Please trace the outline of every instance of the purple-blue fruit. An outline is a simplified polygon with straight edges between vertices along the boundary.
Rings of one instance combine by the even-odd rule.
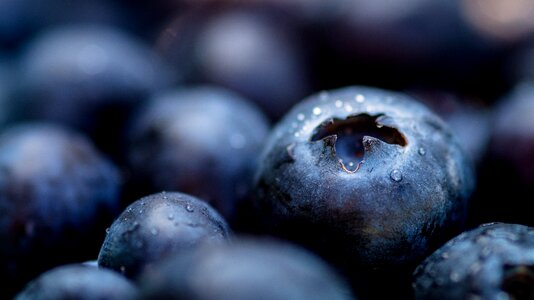
[[[395,270],[416,264],[444,241],[460,231],[465,220],[468,200],[474,186],[473,168],[448,126],[437,116],[408,96],[388,91],[365,87],[349,87],[341,89],[323,92],[308,98],[293,108],[273,130],[264,149],[255,179],[256,187],[255,211],[263,230],[301,243],[315,250],[347,272],[365,273],[365,271]]]
[[[327,265],[317,257],[299,248],[289,244],[270,240],[246,239],[239,239],[230,244],[220,245],[209,245],[187,253],[183,253],[164,261],[142,277],[140,299],[179,299],[218,300],[273,299],[285,300],[310,299],[353,299],[345,282]]]
[[[19,300],[65,300],[74,299],[87,300],[118,299],[134,299],[138,292],[138,288],[127,279],[115,272],[90,266],[72,264],[61,266],[46,272],[30,282],[14,299]]]
[[[225,220],[205,202],[191,196],[176,192],[162,192],[139,199],[126,208],[107,231],[107,235],[99,253],[98,260],[99,266],[115,270],[131,278],[135,277],[145,270],[152,268],[154,264],[162,260],[166,257],[184,251],[192,251],[197,246],[203,243],[222,243],[227,241],[229,236],[229,230]]]
[[[426,259],[414,272],[415,299],[534,299],[534,228],[517,224],[497,223],[485,224],[452,239]]]
[[[4,130],[0,136],[0,246],[0,275],[8,280],[0,294],[17,288],[22,283],[43,271],[59,264],[92,258],[98,250],[98,245],[104,237],[105,225],[118,213],[119,199],[120,179],[118,170],[96,150],[89,140],[77,133],[62,127],[44,123],[31,123],[18,125]]]
[[[236,207],[250,191],[253,175],[262,146],[267,136],[269,125],[262,112],[244,99],[230,91],[210,86],[198,86],[164,92],[156,96],[142,108],[131,126],[129,148],[129,159],[133,177],[132,187],[146,194],[164,190],[176,190],[196,196],[207,201],[231,222],[236,215]]]

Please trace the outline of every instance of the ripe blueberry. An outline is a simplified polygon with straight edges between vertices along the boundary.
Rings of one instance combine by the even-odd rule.
[[[351,299],[350,292],[345,284],[323,261],[311,254],[297,247],[284,243],[267,240],[240,239],[225,245],[209,245],[188,253],[183,253],[163,262],[143,276],[140,299],[200,299],[204,300],[217,299],[296,299]]]
[[[262,219],[264,230],[307,245],[346,270],[359,272],[365,269],[390,270],[415,264],[443,242],[459,231],[466,217],[467,200],[474,186],[473,169],[454,136],[442,120],[411,98],[394,92],[364,87],[349,87],[312,96],[293,108],[273,130],[265,147],[256,176],[256,194],[255,209],[258,219]]]
[[[103,26],[86,26],[78,25],[58,28],[47,31],[36,37],[28,46],[21,59],[20,74],[16,105],[13,114],[15,119],[27,119],[50,120],[71,126],[88,133],[99,147],[116,156],[121,155],[123,126],[133,109],[152,92],[168,85],[170,81],[167,70],[162,63],[148,47],[117,29]]]
[[[534,228],[516,224],[498,223],[490,223],[461,234],[448,242],[425,260],[414,272],[415,281],[414,285],[416,299],[534,299]]]
[[[15,298],[17,300],[62,300],[75,299],[86,300],[109,299],[134,299],[139,290],[128,280],[119,274],[115,272],[90,266],[78,265],[66,265],[47,271],[29,283],[24,290],[19,293]]]
[[[189,250],[195,246],[207,242],[223,242],[227,240],[229,234],[227,224],[216,211],[203,201],[188,195],[175,192],[163,192],[139,199],[126,208],[110,227],[99,254],[98,261],[99,266],[109,268],[120,272],[129,277],[134,277],[165,257],[184,250]]]
[[[235,215],[236,205],[248,192],[252,183],[252,177],[261,148],[268,132],[268,125],[266,119],[259,110],[234,93],[215,87],[202,86],[166,92],[157,96],[144,107],[132,125],[130,132],[130,142],[129,155],[135,189],[143,190],[143,194],[164,190],[175,190],[187,193],[206,200],[224,216],[231,221]]]
[[[0,134],[0,245],[0,276],[8,280],[1,292],[5,292],[45,270],[59,264],[91,258],[98,249],[98,245],[104,237],[103,230],[118,211],[120,179],[117,169],[99,153],[85,137],[64,128],[44,123],[34,123],[21,125],[7,129]]]

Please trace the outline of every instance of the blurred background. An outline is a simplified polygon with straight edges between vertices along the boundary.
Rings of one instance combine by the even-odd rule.
[[[232,91],[258,106],[273,125],[295,104],[309,94],[350,85],[366,85],[405,92],[422,101],[448,122],[478,170],[478,185],[472,202],[468,226],[473,227],[484,222],[497,221],[534,225],[530,208],[534,191],[534,1],[527,0],[223,0],[0,0],[0,131],[26,121],[52,121],[84,133],[122,170],[124,206],[148,191],[136,191],[127,161],[126,136],[132,113],[149,99],[174,88],[204,85],[218,86]]]

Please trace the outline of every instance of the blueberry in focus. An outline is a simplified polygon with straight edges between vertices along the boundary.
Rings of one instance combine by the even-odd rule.
[[[63,300],[74,299],[87,300],[118,299],[134,299],[138,292],[138,288],[127,279],[115,272],[108,270],[88,266],[71,264],[58,267],[42,274],[27,285],[25,289],[18,294],[14,299],[19,300]]]
[[[30,123],[8,128],[0,134],[0,246],[0,276],[6,280],[5,286],[0,293],[10,293],[27,280],[45,270],[62,263],[83,260],[94,257],[103,238],[106,226],[118,212],[120,181],[118,170],[96,150],[90,141],[80,134],[58,126],[42,123]]]
[[[229,230],[225,220],[212,208],[206,203],[194,197],[185,194],[174,192],[162,192],[139,199],[126,208],[110,227],[98,257],[99,266],[115,270],[131,278],[135,277],[144,270],[149,269],[156,263],[165,257],[186,250],[190,250],[203,243],[222,243],[227,241],[229,234]]]
[[[434,114],[411,98],[394,92],[366,87],[349,87],[315,94],[294,107],[275,127],[266,143],[255,178],[256,200],[253,208],[264,230],[303,244],[313,249],[347,272],[365,273],[365,270],[397,270],[414,265],[427,254],[460,230],[466,217],[468,198],[474,186],[473,168],[448,126]]]
[[[156,96],[141,109],[130,130],[129,156],[133,180],[133,188],[142,190],[143,195],[163,190],[175,190],[190,194],[206,200],[230,221],[235,216],[237,203],[246,196],[252,183],[252,177],[260,151],[268,132],[268,124],[261,111],[234,93],[223,89],[207,86],[200,86],[175,90],[162,93]]]
[[[491,223],[482,225],[470,231],[461,234],[448,242],[425,260],[414,272],[414,285],[416,299],[523,299],[534,299],[534,228],[518,224],[498,223]]]
[[[48,30],[39,35],[27,45],[20,62],[20,75],[15,109],[12,113],[15,120],[48,120],[68,125],[89,134],[100,148],[113,155],[120,157],[124,125],[133,109],[153,92],[169,85],[172,80],[168,71],[162,60],[145,45],[141,42],[116,28],[96,25],[71,25]]]
[[[289,244],[271,240],[249,239],[239,239],[230,244],[220,245],[208,245],[197,250],[173,257],[163,262],[142,277],[141,292],[140,299],[196,299],[200,300],[223,299],[243,300],[250,299],[353,299],[345,282],[327,265],[317,257],[304,250]]]

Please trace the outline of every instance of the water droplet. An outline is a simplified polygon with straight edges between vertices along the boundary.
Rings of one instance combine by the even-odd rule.
[[[295,137],[299,137],[300,135],[299,131],[298,133],[297,131],[294,135]]]
[[[241,149],[245,146],[246,142],[246,140],[244,136],[242,134],[238,133],[234,133],[230,135],[229,140],[230,146],[235,149]]]
[[[361,103],[363,103],[365,101],[365,97],[363,95],[359,94],[355,96],[355,98],[356,102]]]
[[[354,165],[354,161],[353,163],[352,161],[348,163],[349,168],[350,167],[353,167]]]
[[[152,228],[154,229],[151,229],[151,234],[155,236],[158,234],[158,230],[156,228]]]
[[[343,106],[343,102],[341,100],[337,100],[335,101],[335,105],[337,108],[341,108]]]
[[[305,118],[304,114],[300,113],[297,115],[297,119],[300,121],[303,121]]]
[[[319,107],[314,107],[312,113],[313,111],[313,114],[317,116],[321,114],[322,112],[321,108]]]
[[[352,112],[353,108],[350,104],[346,104],[345,106],[345,110],[348,112]]]
[[[321,93],[320,91],[319,97],[320,101],[324,101],[323,102],[327,100],[328,100],[329,96],[329,93],[326,91],[322,91]]]
[[[171,212],[170,215],[169,213],[167,217],[168,219],[169,220],[173,220],[174,218],[174,216]]]
[[[139,209],[139,214],[142,214],[143,212],[142,208],[140,211]]]
[[[110,232],[110,228],[109,227],[105,229],[106,234],[109,234]]]
[[[121,266],[120,268],[120,272],[124,274],[126,269],[125,266]]]
[[[418,149],[418,153],[422,156],[424,156],[426,154],[426,150],[425,149],[421,147],[421,148]]]
[[[403,177],[401,172],[399,170],[395,169],[391,171],[390,176],[391,179],[396,182],[400,182],[401,181]]]
[[[189,212],[193,212],[194,210],[193,206],[191,204],[187,204],[186,206],[186,210]]]

